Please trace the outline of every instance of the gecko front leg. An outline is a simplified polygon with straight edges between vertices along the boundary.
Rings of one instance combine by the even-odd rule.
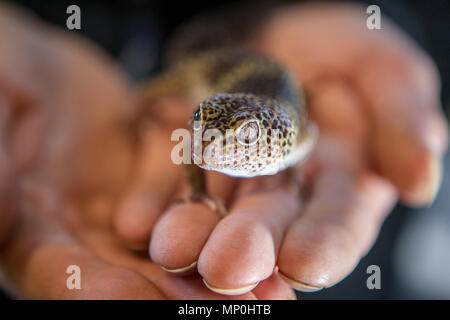
[[[184,166],[186,177],[191,189],[191,194],[185,201],[200,202],[206,205],[212,210],[216,212],[222,217],[226,215],[227,211],[225,206],[222,200],[217,198],[212,197],[207,191],[207,187],[205,171],[196,165],[194,164],[184,164]]]

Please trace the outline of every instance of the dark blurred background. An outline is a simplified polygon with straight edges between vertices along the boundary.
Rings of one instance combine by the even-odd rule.
[[[450,194],[450,157],[446,156],[446,173],[441,191],[432,207],[424,209],[411,209],[398,205],[385,222],[375,245],[351,275],[335,286],[321,292],[312,294],[298,294],[299,299],[450,299],[450,199],[444,195]],[[138,80],[151,76],[160,69],[163,50],[168,38],[180,23],[198,14],[219,8],[225,4],[238,3],[237,1],[211,1],[205,2],[183,1],[149,1],[143,0],[121,1],[69,1],[53,0],[49,1],[18,0],[12,1],[32,11],[43,19],[47,21],[65,28],[67,19],[66,8],[73,3],[81,8],[82,29],[75,31],[90,38],[117,59],[132,78]],[[434,60],[440,72],[442,83],[442,102],[448,118],[450,102],[450,0],[409,1],[403,0],[387,1],[357,1],[365,5],[376,4],[381,8],[382,17],[387,16],[414,39]],[[369,276],[366,272],[367,267],[374,264],[381,268],[381,290],[367,290],[366,281]],[[295,1],[271,1],[270,5],[276,5]],[[0,291],[0,298],[7,298]]]

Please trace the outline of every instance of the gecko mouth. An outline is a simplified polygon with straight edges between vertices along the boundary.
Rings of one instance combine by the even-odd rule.
[[[193,163],[197,165],[202,166],[204,165],[203,156],[200,154],[199,156],[196,152],[192,152],[192,157]]]
[[[192,152],[192,159],[194,163],[195,164],[201,167],[209,167],[210,165],[218,162],[219,154],[216,153],[217,147],[214,142],[205,142],[207,143],[203,143],[202,148],[201,150],[195,150],[195,148]]]
[[[226,165],[227,160],[230,156],[226,154],[226,148],[222,146],[222,143],[220,143],[209,141],[204,141],[202,145],[202,150],[197,150],[193,149],[192,154],[192,162],[202,168],[207,169],[213,170]]]

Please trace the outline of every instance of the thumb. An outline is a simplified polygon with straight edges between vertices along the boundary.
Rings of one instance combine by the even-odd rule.
[[[447,123],[442,111],[439,100],[439,78],[433,64],[424,54],[405,54],[396,56],[386,56],[378,63],[374,61],[366,70],[359,83],[364,94],[371,97],[368,108],[373,120],[372,145],[371,150],[375,165],[382,175],[388,178],[399,190],[402,201],[407,204],[416,206],[423,205],[431,205],[438,191],[442,177],[442,158],[447,147],[448,135]]]

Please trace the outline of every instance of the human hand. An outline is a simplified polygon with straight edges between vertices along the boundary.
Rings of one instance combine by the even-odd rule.
[[[248,292],[260,281],[272,275],[276,267],[289,284],[300,290],[312,291],[335,284],[349,274],[373,244],[383,221],[398,197],[409,205],[425,205],[431,203],[439,187],[441,159],[447,144],[447,129],[439,104],[439,81],[433,62],[404,35],[383,18],[383,30],[368,30],[365,23],[367,16],[364,8],[346,5],[310,4],[288,7],[275,13],[258,39],[247,46],[276,58],[294,70],[305,89],[311,117],[318,123],[321,132],[317,147],[308,161],[297,172],[298,178],[313,190],[306,203],[288,193],[280,176],[251,179],[234,179],[217,173],[207,172],[211,193],[225,200],[230,210],[229,215],[222,219],[205,207],[197,204],[169,205],[171,200],[187,193],[181,168],[174,165],[170,159],[171,146],[167,144],[172,127],[161,124],[153,127],[133,184],[116,217],[115,224],[120,235],[133,247],[145,246],[151,234],[150,254],[153,261],[160,264],[171,272],[183,274],[196,269],[214,291],[227,294]],[[161,102],[168,111],[186,103],[173,97]]]
[[[63,299],[206,299],[223,298],[204,287],[199,276],[180,278],[172,277],[146,258],[130,252],[111,228],[116,199],[126,185],[136,159],[136,144],[130,123],[136,112],[128,82],[120,71],[102,52],[83,40],[44,25],[11,7],[2,4],[0,10],[0,107],[1,114],[0,187],[0,266],[3,274],[2,285],[7,286],[13,296],[22,298]],[[274,278],[267,280],[266,289],[236,297],[244,299],[267,298],[281,298],[290,293],[281,281]],[[67,267],[75,264],[81,268],[81,290],[70,290],[66,287]]]

